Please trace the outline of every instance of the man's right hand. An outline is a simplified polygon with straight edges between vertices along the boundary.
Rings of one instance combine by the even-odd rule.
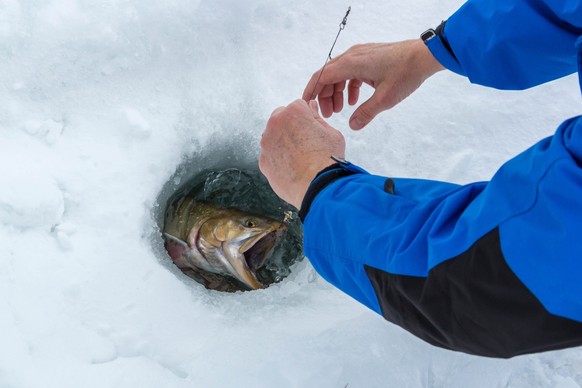
[[[361,84],[365,83],[373,87],[375,91],[371,98],[360,105],[352,115],[350,119],[350,127],[354,130],[358,130],[366,126],[378,113],[391,108],[403,100],[413,92],[430,76],[444,68],[433,56],[422,40],[418,39],[392,43],[373,43],[354,46],[328,63],[316,87],[321,69],[314,73],[306,87],[302,98],[307,101],[318,98],[322,115],[327,118],[343,109],[345,88],[348,81],[348,103],[354,106],[358,101]]]

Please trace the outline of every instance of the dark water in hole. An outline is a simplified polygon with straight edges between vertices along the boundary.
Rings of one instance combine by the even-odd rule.
[[[163,247],[163,241],[161,233],[163,229],[165,213],[168,206],[180,197],[191,195],[198,200],[209,202],[247,212],[265,216],[281,221],[286,218],[287,232],[263,267],[256,271],[258,280],[265,286],[281,281],[290,274],[291,265],[303,259],[302,242],[302,227],[295,209],[278,198],[272,191],[256,165],[248,155],[238,155],[231,153],[232,147],[223,145],[221,149],[215,150],[210,157],[195,155],[181,164],[160,193],[154,213],[158,227],[157,238],[154,247],[163,262],[173,266],[172,261]],[[221,286],[212,288],[223,291],[249,290],[247,287],[233,278],[215,274],[210,274],[214,284],[218,282]],[[193,274],[188,275],[198,282],[204,284],[203,279]],[[220,153],[226,157],[217,158]]]

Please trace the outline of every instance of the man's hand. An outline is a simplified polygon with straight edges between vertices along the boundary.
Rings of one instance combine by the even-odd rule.
[[[261,141],[261,151],[259,159],[259,168],[268,180],[271,187],[279,197],[299,209],[309,185],[317,173],[334,162],[329,156],[345,157],[345,140],[341,133],[327,124],[319,115],[316,101],[308,103],[302,100],[297,100],[287,106],[275,109],[268,122]]]
[[[418,39],[394,43],[377,43],[357,45],[348,50],[328,63],[314,92],[321,69],[314,73],[303,94],[303,100],[308,101],[317,96],[323,116],[327,118],[343,109],[345,87],[348,80],[348,103],[353,106],[358,102],[361,84],[365,83],[373,87],[375,91],[372,97],[360,105],[350,118],[350,127],[355,130],[359,130],[368,124],[378,113],[391,108],[403,100],[413,92],[430,76],[444,68],[433,56],[422,40]]]

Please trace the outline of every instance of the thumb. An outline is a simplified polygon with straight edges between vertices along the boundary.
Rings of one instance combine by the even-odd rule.
[[[381,112],[383,109],[379,100],[377,93],[375,93],[371,96],[372,97],[360,105],[352,115],[349,122],[350,128],[353,130],[359,130],[363,128],[371,121],[375,118],[377,114]]]

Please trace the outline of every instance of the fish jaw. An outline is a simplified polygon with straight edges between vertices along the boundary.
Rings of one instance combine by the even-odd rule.
[[[245,284],[248,287],[253,290],[265,288],[257,278],[255,273],[249,268],[246,262],[244,255],[238,252],[238,249],[229,245],[225,243],[223,247],[223,250],[228,261],[231,265],[234,270],[233,276],[238,280]]]
[[[165,247],[175,264],[184,272],[188,271],[195,274],[216,274],[234,278],[249,289],[260,289],[265,287],[257,277],[255,271],[262,267],[272,252],[282,233],[287,228],[279,221],[229,208],[223,208],[213,204],[187,198],[174,203],[167,212],[164,227]]]
[[[246,263],[251,270],[255,270],[261,268],[265,262],[271,255],[274,249],[288,228],[284,224],[277,223],[270,228],[259,234],[258,235],[248,239],[239,249],[239,253],[244,255]]]
[[[246,239],[240,247],[233,244],[223,243],[223,249],[226,257],[236,273],[234,274],[236,278],[252,289],[260,289],[265,287],[256,277],[255,270],[261,268],[264,263],[268,258],[279,240],[286,229],[284,225],[275,223],[272,227]],[[257,264],[251,267],[249,261],[245,255],[252,248],[265,238],[274,233],[273,239],[268,242],[266,249],[261,249],[262,256]]]

